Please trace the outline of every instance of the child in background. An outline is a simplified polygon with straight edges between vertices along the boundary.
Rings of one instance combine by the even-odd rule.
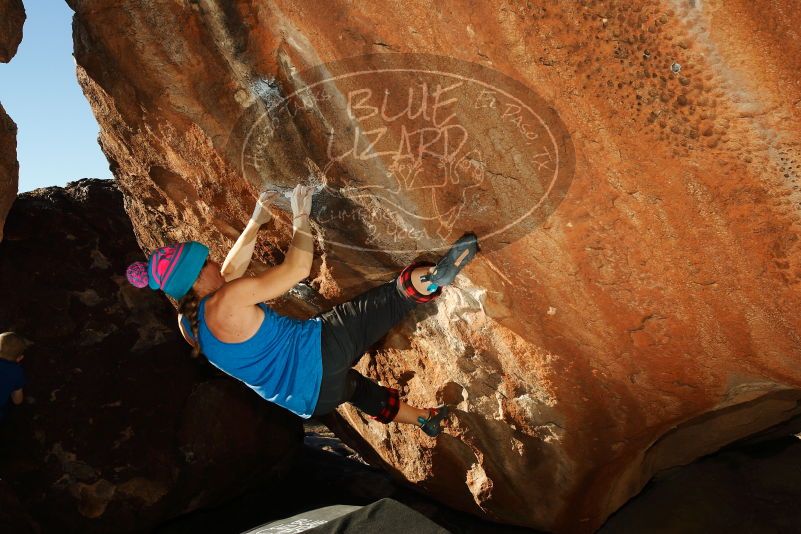
[[[31,343],[13,332],[0,333],[0,422],[5,418],[9,400],[18,406],[23,400],[23,387],[25,383],[25,378],[23,370],[19,364],[23,359],[25,350]]]

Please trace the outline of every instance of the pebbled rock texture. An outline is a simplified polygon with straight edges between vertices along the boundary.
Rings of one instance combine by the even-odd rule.
[[[474,62],[519,82],[540,97],[563,125],[575,153],[572,183],[549,215],[506,242],[487,237],[483,251],[436,303],[420,307],[358,364],[370,376],[397,387],[415,404],[453,403],[455,412],[449,432],[434,441],[415,430],[376,424],[347,407],[340,409],[340,432],[362,453],[446,503],[498,521],[556,531],[593,531],[660,470],[684,463],[797,414],[801,397],[801,241],[801,151],[798,126],[801,115],[801,14],[791,1],[514,2],[378,3],[267,1],[132,2],[71,0],[79,80],[101,126],[100,142],[120,183],[139,243],[146,250],[178,239],[202,239],[220,261],[245,223],[261,187],[290,188],[321,165],[328,137],[368,127],[368,118],[342,115],[325,127],[316,120],[323,105],[274,123],[283,132],[250,163],[259,173],[242,168],[242,123],[303,86],[294,74],[320,63],[366,54],[428,53]],[[311,281],[290,298],[296,312],[308,315],[384,281],[415,257],[436,258],[425,239],[412,252],[336,251],[333,242],[362,246],[371,228],[364,219],[326,223],[317,211],[312,217],[319,246]],[[476,161],[488,172],[480,190],[488,194],[453,225],[450,239],[469,229],[485,237],[509,214],[529,206],[532,176],[503,163],[514,134],[482,121],[464,120],[470,138],[495,148]],[[278,262],[290,239],[289,213],[279,210],[276,223],[263,232],[256,254],[262,265]],[[360,186],[382,185],[391,162],[389,156],[353,163],[344,174]],[[437,214],[418,191],[400,194],[409,211],[424,216]],[[351,87],[343,80],[330,96],[336,102]],[[339,202],[368,209],[372,206],[352,195]],[[444,191],[456,196],[462,187],[451,182]],[[334,200],[318,195],[324,209]]]

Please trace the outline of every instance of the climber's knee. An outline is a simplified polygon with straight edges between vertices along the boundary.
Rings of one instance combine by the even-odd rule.
[[[415,288],[411,278],[413,271],[419,267],[429,267],[437,265],[431,262],[421,261],[410,264],[404,268],[398,276],[396,280],[396,288],[401,295],[408,300],[419,303],[423,303],[428,302],[438,297],[442,292],[442,287],[438,287],[435,291],[429,294],[424,294],[420,292]]]

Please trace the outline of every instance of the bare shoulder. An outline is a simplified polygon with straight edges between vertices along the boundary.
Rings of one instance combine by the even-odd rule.
[[[208,298],[205,304],[204,317],[206,325],[213,335],[221,341],[228,343],[236,343],[244,341],[253,336],[261,325],[265,313],[259,306],[254,304],[242,305],[240,301],[234,299],[225,291],[230,283],[218,290],[215,294]]]

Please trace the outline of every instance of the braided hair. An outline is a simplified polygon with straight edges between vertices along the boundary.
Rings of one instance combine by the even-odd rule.
[[[188,293],[179,301],[178,306],[179,313],[188,318],[191,327],[192,335],[194,340],[191,356],[196,359],[202,353],[199,340],[199,304],[200,300],[194,289],[190,289]]]

